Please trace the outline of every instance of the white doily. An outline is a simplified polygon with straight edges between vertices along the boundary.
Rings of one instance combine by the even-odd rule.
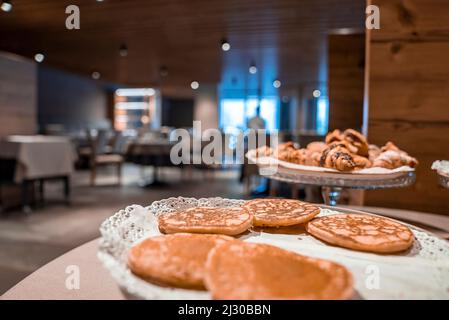
[[[409,225],[415,236],[415,242],[411,249],[401,254],[385,255],[355,251],[328,245],[307,234],[279,234],[260,232],[249,232],[239,238],[245,241],[272,244],[301,254],[330,260],[343,264],[352,272],[355,282],[356,298],[367,299],[449,299],[449,243],[418,228]],[[102,236],[98,256],[117,282],[119,286],[134,297],[146,299],[210,299],[210,295],[203,291],[170,288],[157,286],[140,279],[131,273],[126,264],[128,250],[135,243],[147,237],[159,235],[156,216],[164,213],[195,206],[227,207],[243,205],[244,201],[218,198],[197,199],[180,197],[157,201],[148,207],[133,205],[121,210],[103,222],[100,229]],[[340,210],[347,212],[361,212],[344,209],[332,209],[322,208],[320,215],[340,214]]]

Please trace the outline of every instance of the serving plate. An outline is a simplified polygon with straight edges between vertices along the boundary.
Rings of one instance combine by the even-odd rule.
[[[356,299],[449,299],[449,242],[412,225],[408,225],[414,233],[415,241],[411,249],[399,254],[379,254],[360,252],[328,245],[306,233],[302,228],[251,230],[238,238],[244,241],[270,244],[305,255],[335,261],[345,266],[352,272],[355,282]],[[121,210],[103,222],[100,229],[102,235],[98,253],[99,258],[120,286],[130,297],[142,299],[210,299],[209,293],[204,291],[190,290],[158,286],[143,280],[131,273],[126,264],[128,251],[132,245],[148,237],[160,235],[157,224],[157,217],[165,213],[196,206],[225,207],[242,206],[243,200],[216,198],[204,198],[200,199],[179,197],[166,199],[154,202],[148,207],[133,205]],[[344,212],[370,214],[363,212],[335,207],[321,206],[320,216],[330,215]]]
[[[365,179],[369,180],[382,179],[393,179],[405,174],[414,173],[414,169],[408,166],[403,166],[393,169],[388,169],[379,167],[375,167],[352,171],[350,172],[342,172],[335,169],[316,166],[302,165],[280,160],[274,157],[270,156],[256,157],[256,150],[250,150],[245,156],[253,163],[257,165],[261,168],[272,168],[271,171],[282,170],[289,172],[292,174],[303,174],[321,176],[328,178],[343,179]]]

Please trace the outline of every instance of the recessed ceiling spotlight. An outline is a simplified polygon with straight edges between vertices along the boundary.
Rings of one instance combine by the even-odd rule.
[[[97,80],[101,78],[101,74],[99,72],[95,71],[91,74],[92,79]]]
[[[40,63],[44,61],[45,57],[44,54],[40,53],[36,53],[38,54],[35,54],[34,58],[36,62]]]
[[[254,62],[252,63],[251,64],[249,68],[249,73],[253,74],[257,73],[257,68]]]
[[[1,5],[0,7],[2,11],[7,12],[13,11],[12,10],[13,6],[11,1],[2,1]]]
[[[277,79],[276,78],[273,82],[273,87],[276,88],[280,88],[281,86],[281,81]]]
[[[317,89],[315,89],[314,91],[313,89],[312,95],[313,93],[313,97],[317,98],[321,96],[321,91]]]
[[[159,72],[160,76],[164,77],[168,76],[168,68],[164,65],[162,65],[159,70]]]
[[[199,88],[199,82],[196,81],[192,81],[190,85],[193,90],[195,90]]]
[[[227,40],[226,38],[223,38],[221,42],[221,47],[223,51],[229,51],[231,49],[231,45],[230,44]]]
[[[122,44],[119,49],[119,53],[121,57],[126,57],[128,54],[128,49],[126,45],[127,44]]]

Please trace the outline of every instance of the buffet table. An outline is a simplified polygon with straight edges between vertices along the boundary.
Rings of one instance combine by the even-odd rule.
[[[61,256],[42,267],[30,275],[8,291],[0,298],[5,299],[105,299],[111,300],[120,299],[125,299],[124,295],[118,287],[115,281],[110,275],[108,270],[104,268],[97,256],[97,252],[99,239],[95,239]],[[410,211],[380,208],[363,207],[364,211],[374,212],[393,217],[397,219],[408,216],[410,220],[421,220],[422,224],[433,226],[439,225],[447,233],[441,232],[440,236],[449,235],[449,218],[444,216],[438,216],[433,214],[421,213]],[[71,275],[70,269],[73,265],[78,267],[80,276],[79,289],[67,289],[66,282]]]

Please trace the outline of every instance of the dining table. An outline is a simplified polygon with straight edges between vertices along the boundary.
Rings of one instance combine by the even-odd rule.
[[[167,139],[139,139],[129,142],[126,153],[126,160],[141,166],[143,168],[147,166],[153,167],[152,181],[146,181],[144,178],[141,186],[145,188],[164,185],[165,183],[159,179],[158,171],[162,167],[168,167],[175,166],[171,160],[170,157],[171,150],[175,143]]]
[[[0,140],[0,161],[2,164],[2,171],[10,173],[10,182],[22,185],[22,205],[24,211],[31,211],[30,206],[29,191],[31,186],[34,186],[35,182],[39,182],[39,190],[40,200],[43,201],[44,193],[44,183],[49,180],[62,180],[64,187],[64,194],[65,200],[68,204],[70,197],[70,175],[72,174],[76,155],[74,148],[70,139],[66,137],[60,136],[26,135],[12,135]]]
[[[29,275],[1,296],[2,300],[19,300],[23,299],[42,300],[120,300],[132,298],[121,290],[109,272],[102,264],[97,256],[100,238],[96,238],[60,256]],[[407,210],[373,207],[356,207],[348,206],[349,209],[358,209],[419,225],[442,238],[449,239],[449,216]]]

